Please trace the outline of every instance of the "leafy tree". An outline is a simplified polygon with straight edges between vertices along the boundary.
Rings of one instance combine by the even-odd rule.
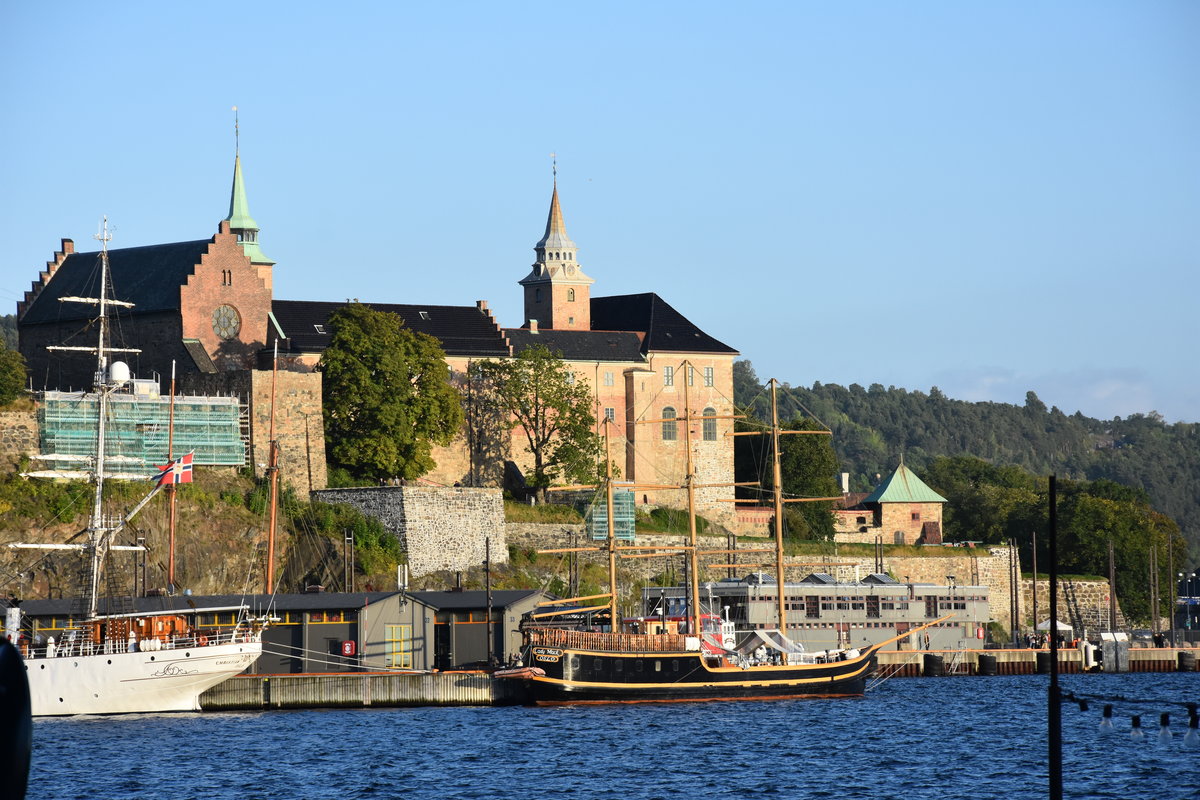
[[[23,393],[26,380],[26,365],[23,357],[19,352],[0,346],[0,407],[9,404]]]
[[[458,394],[449,383],[449,372],[441,346],[433,337],[406,329],[401,318],[356,302],[345,305],[329,317],[331,341],[322,358],[325,430],[330,461],[355,475],[377,479],[391,477],[415,478],[433,469],[432,446],[449,444],[464,421]]]
[[[482,361],[477,366],[481,385],[489,386],[500,404],[511,416],[511,427],[523,431],[527,448],[533,459],[533,470],[529,483],[543,492],[555,480],[586,482],[597,478],[602,468],[603,445],[595,430],[597,422],[593,399],[586,382],[576,378],[563,361],[542,344],[522,350],[516,357],[503,361]]]
[[[9,349],[16,349],[18,345],[18,331],[16,317],[13,313],[6,315],[0,315],[0,343]]]

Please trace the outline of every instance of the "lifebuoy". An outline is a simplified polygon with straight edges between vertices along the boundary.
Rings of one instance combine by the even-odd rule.
[[[208,645],[208,638],[204,635],[200,635],[197,640],[198,646],[204,647]]]

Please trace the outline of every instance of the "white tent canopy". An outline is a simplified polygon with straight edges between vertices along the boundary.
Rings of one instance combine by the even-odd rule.
[[[1037,630],[1042,631],[1048,631],[1051,627],[1051,622],[1049,619],[1037,625]],[[1057,626],[1057,630],[1062,631],[1073,631],[1073,627],[1059,620]]]

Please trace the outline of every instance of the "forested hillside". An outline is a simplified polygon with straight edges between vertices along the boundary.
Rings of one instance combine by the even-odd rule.
[[[814,417],[833,431],[833,443],[843,471],[851,473],[851,491],[867,491],[876,483],[876,474],[888,475],[903,454],[906,464],[921,474],[937,457],[974,456],[998,466],[1014,465],[1043,476],[1054,472],[1063,478],[1110,481],[1144,490],[1155,508],[1175,520],[1187,541],[1193,565],[1200,560],[1200,425],[1192,423],[1167,424],[1154,413],[1101,421],[1047,407],[1030,391],[1024,406],[987,402],[969,402],[950,399],[935,387],[927,393],[873,384],[869,387],[815,383],[811,388],[783,385],[778,394],[780,420],[789,420],[798,415]],[[762,419],[770,419],[770,396],[749,360],[734,364],[735,402]]]

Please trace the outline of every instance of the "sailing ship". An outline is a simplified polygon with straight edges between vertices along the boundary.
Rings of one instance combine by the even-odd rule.
[[[156,487],[128,513],[115,518],[103,512],[103,492],[106,473],[106,419],[110,397],[130,380],[128,367],[121,361],[108,362],[111,354],[137,351],[109,346],[109,308],[133,306],[109,296],[108,229],[105,219],[99,263],[99,298],[69,297],[63,300],[98,305],[98,341],[96,347],[51,347],[96,354],[97,363],[93,389],[97,407],[96,450],[86,471],[93,484],[92,504],[83,544],[9,546],[83,550],[88,559],[80,614],[67,623],[58,636],[22,642],[33,716],[198,711],[200,693],[251,666],[262,652],[261,623],[249,617],[247,607],[214,609],[196,608],[190,611],[132,609],[114,614],[115,598],[101,614],[101,580],[107,554],[113,550],[142,550],[143,546],[117,545],[117,536],[133,518],[162,488],[191,478],[191,454],[167,463],[156,476]],[[196,624],[203,614],[235,612],[237,624],[227,629],[202,629]],[[8,624],[9,631],[20,630],[19,609],[11,609]]]
[[[774,558],[778,628],[750,630],[739,642],[732,624],[714,613],[704,613],[700,603],[699,556],[729,554],[728,550],[699,550],[693,492],[701,486],[694,483],[690,436],[691,420],[716,418],[691,416],[685,388],[685,439],[689,542],[686,547],[660,548],[617,545],[614,528],[612,467],[608,461],[605,480],[608,534],[609,593],[545,602],[543,606],[561,605],[567,608],[534,614],[521,625],[524,635],[522,665],[496,674],[523,682],[527,700],[538,705],[619,702],[655,702],[862,695],[880,648],[947,620],[946,616],[869,647],[808,651],[787,637],[783,550],[782,497],[779,452],[780,429],[772,379],[772,427],[775,511]],[[645,618],[620,623],[617,611],[616,558],[630,550],[683,552],[688,557],[688,610],[683,619]],[[540,622],[555,616],[601,612],[607,609],[611,630],[573,630]],[[581,602],[607,600],[605,605],[579,606]]]

